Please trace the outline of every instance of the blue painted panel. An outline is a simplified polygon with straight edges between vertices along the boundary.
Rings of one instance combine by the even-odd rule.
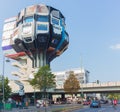
[[[41,24],[37,26],[37,30],[47,31],[48,29],[47,25],[43,24]]]
[[[11,45],[7,45],[9,46],[4,46],[3,45],[2,50],[6,50],[13,49]]]
[[[38,16],[37,19],[37,21],[42,22],[48,22],[48,16]]]
[[[32,22],[33,22],[33,17],[28,17],[23,20],[27,23]]]
[[[62,38],[59,44],[56,49],[57,50],[60,48],[63,43],[65,39],[65,30],[63,26],[61,26],[62,28]],[[60,22],[61,24],[61,21]]]
[[[52,24],[59,25],[59,20],[57,19],[52,17]]]

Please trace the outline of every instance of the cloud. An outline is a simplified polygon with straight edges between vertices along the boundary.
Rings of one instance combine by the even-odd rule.
[[[119,50],[120,48],[120,44],[118,44],[110,46],[111,49],[115,50]]]

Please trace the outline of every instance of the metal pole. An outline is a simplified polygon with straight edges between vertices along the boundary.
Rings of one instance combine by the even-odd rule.
[[[36,105],[36,101],[35,90],[35,86],[34,88],[34,106]]]
[[[81,80],[81,91],[82,101],[83,99],[83,93],[84,95],[83,90],[83,80]],[[82,74],[83,69],[82,71],[83,68],[82,67],[83,62],[82,64],[82,54],[81,57],[80,61],[81,67],[80,66],[81,71],[81,76]]]
[[[4,112],[5,106],[5,96],[4,85],[5,87],[4,83],[5,85],[4,78],[4,71],[5,61],[5,57],[3,55],[3,69],[2,73],[3,71],[2,75],[2,79],[3,87],[2,85],[3,89],[3,100],[2,98],[3,102],[2,100],[3,104],[3,112]]]

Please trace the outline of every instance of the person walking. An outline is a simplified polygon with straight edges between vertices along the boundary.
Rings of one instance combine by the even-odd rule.
[[[117,103],[117,99],[114,99],[113,102],[113,108],[116,109]]]
[[[19,103],[16,99],[16,108],[18,108],[19,104]]]

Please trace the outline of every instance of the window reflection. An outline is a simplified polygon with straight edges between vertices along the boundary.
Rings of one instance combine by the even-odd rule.
[[[48,30],[48,25],[44,24],[40,24],[37,26],[37,30],[41,30],[46,31]]]
[[[59,19],[58,19],[54,17],[52,17],[52,24],[59,25]]]
[[[33,22],[33,17],[26,17],[24,20],[24,22],[28,23]]]
[[[48,16],[39,15],[41,16],[37,16],[37,21],[42,22],[48,22]]]

